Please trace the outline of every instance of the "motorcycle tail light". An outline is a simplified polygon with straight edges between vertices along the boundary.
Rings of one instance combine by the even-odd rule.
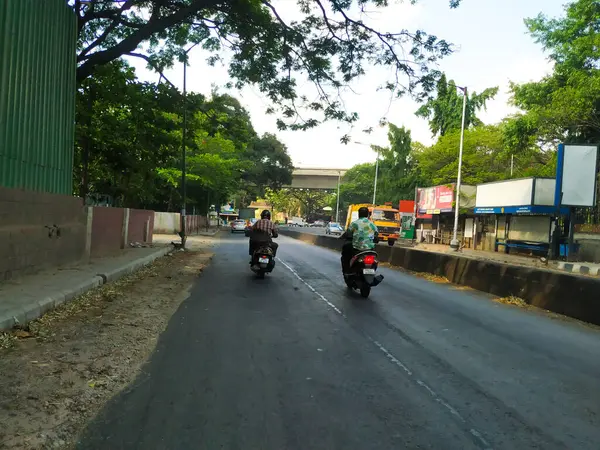
[[[371,265],[375,263],[376,259],[374,255],[366,255],[363,260],[365,265]]]

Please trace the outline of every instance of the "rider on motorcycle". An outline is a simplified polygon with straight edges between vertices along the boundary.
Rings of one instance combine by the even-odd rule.
[[[375,224],[369,220],[370,213],[368,207],[361,207],[358,211],[358,219],[350,224],[342,237],[351,240],[343,245],[341,260],[343,274],[349,273],[349,267],[350,261],[354,255],[362,251],[371,250],[374,248],[378,237],[378,230]]]
[[[275,256],[278,248],[278,244],[272,241],[272,238],[278,238],[278,232],[276,224],[271,221],[271,215],[269,210],[263,210],[261,214],[261,219],[256,222],[252,227],[251,231],[249,244],[250,264],[252,264],[252,258],[255,250],[266,242],[273,251],[273,256]]]

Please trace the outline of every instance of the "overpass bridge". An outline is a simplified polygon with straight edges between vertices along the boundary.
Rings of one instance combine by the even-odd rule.
[[[292,188],[307,189],[337,190],[338,183],[348,170],[346,169],[316,168],[296,168],[293,172],[292,183],[288,186],[283,186]]]

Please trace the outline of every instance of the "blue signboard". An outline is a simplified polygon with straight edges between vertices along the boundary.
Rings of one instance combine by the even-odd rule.
[[[552,215],[557,213],[557,208],[553,206],[526,205],[524,206],[496,207],[479,207],[474,209],[474,214],[529,214]],[[560,215],[568,215],[570,209],[562,207],[559,212]]]

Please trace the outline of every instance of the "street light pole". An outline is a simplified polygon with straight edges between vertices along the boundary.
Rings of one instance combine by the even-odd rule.
[[[186,99],[187,93],[186,89],[187,77],[187,52],[186,50],[183,65],[183,118],[182,141],[181,148],[182,146],[182,175],[181,179],[182,191],[182,204],[180,216],[181,220],[181,236],[182,248],[185,248],[186,240],[186,146],[187,124],[187,103]]]
[[[453,238],[451,242],[451,248],[458,251],[460,244],[457,238],[458,230],[458,226],[460,203],[461,176],[464,139],[465,122],[466,114],[467,92],[467,87],[457,87],[463,91],[463,100],[462,119],[460,140],[459,155],[456,191],[455,214],[454,221]]]
[[[375,207],[376,204],[376,197],[377,185],[378,173],[379,153],[379,147],[377,147],[377,151],[376,164],[374,181],[373,198],[373,202],[372,202]]]
[[[186,230],[186,212],[187,208],[186,203],[186,150],[187,124],[187,61],[188,53],[198,44],[196,43],[183,52],[182,58],[183,66],[183,112],[182,114],[183,118],[182,141],[181,145],[182,149],[182,166],[181,187],[182,203],[180,217],[181,222],[180,224],[181,232],[180,232],[182,248],[185,248],[187,235]]]
[[[339,213],[340,193],[340,187],[341,175],[341,171],[339,171],[338,174],[337,194],[336,209],[336,223],[339,223]]]

